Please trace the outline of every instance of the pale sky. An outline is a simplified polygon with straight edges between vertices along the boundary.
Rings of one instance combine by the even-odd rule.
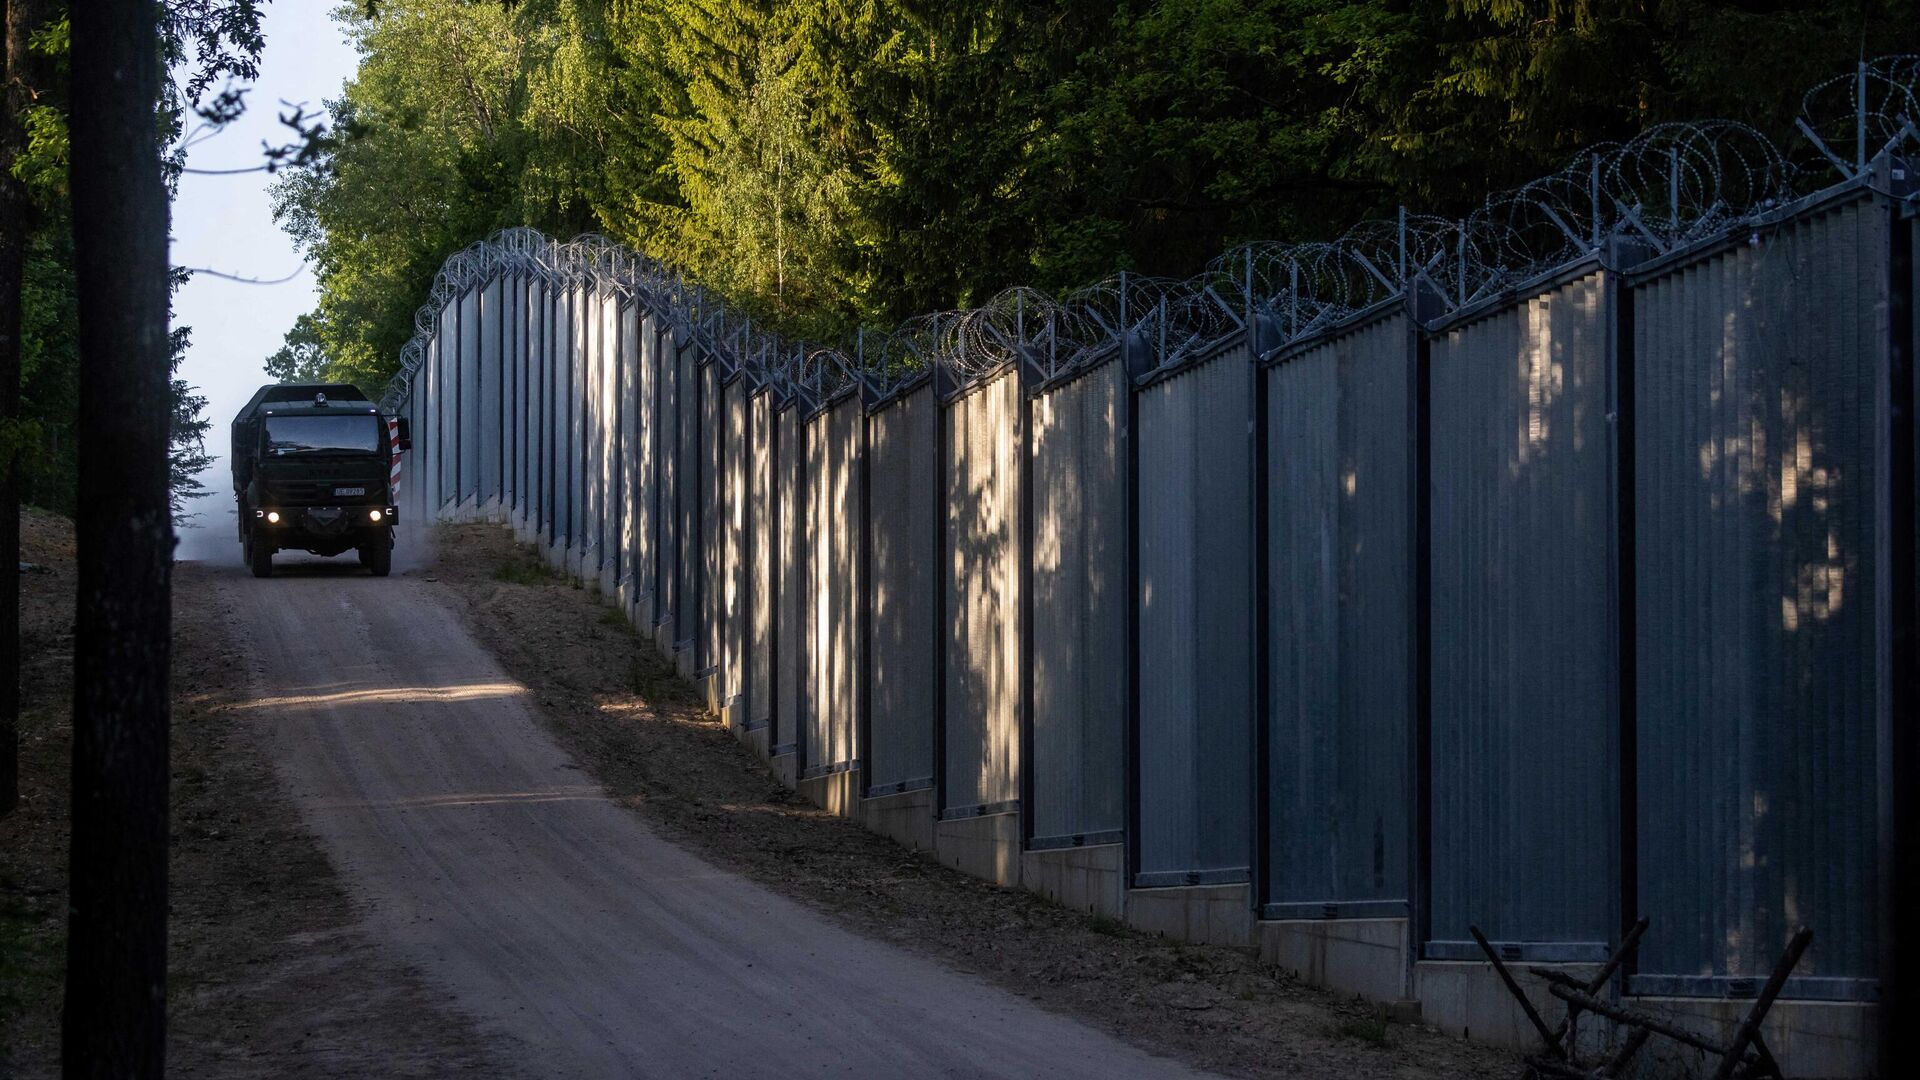
[[[180,374],[209,398],[206,416],[214,422],[206,443],[218,459],[203,481],[213,494],[188,510],[200,516],[181,525],[181,558],[240,557],[233,538],[232,497],[225,454],[230,420],[258,387],[269,381],[262,366],[299,315],[311,309],[315,299],[313,276],[304,270],[289,283],[252,286],[198,274],[175,295],[176,322],[192,328],[192,343]],[[283,102],[304,103],[311,114],[339,94],[357,59],[330,15],[339,0],[274,0],[265,7],[265,46],[259,82],[248,96],[248,113],[223,133],[192,148],[187,164],[192,169],[230,169],[260,164],[262,139],[283,145],[289,132],[277,122]],[[184,175],[172,211],[172,263],[267,280],[280,279],[302,266],[291,240],[273,221],[268,190],[273,177],[258,171],[228,176]]]

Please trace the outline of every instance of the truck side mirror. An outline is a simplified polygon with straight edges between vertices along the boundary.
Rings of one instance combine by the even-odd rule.
[[[397,429],[396,448],[401,451],[411,450],[410,422],[408,418],[400,417],[397,421]]]

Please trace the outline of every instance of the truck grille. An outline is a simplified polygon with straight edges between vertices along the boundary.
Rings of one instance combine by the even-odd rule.
[[[353,480],[331,480],[327,481],[297,481],[272,485],[271,495],[274,500],[289,505],[376,505],[385,503],[384,485],[377,481]],[[364,494],[356,495],[335,494],[337,490],[360,488]]]

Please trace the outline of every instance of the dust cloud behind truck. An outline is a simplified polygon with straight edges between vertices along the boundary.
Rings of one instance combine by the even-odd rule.
[[[281,384],[262,387],[233,420],[231,461],[239,534],[244,559],[255,577],[270,577],[276,551],[299,550],[331,557],[352,549],[376,577],[389,574],[397,509],[391,468],[395,455],[411,446],[406,418],[391,424],[357,388],[343,384]]]

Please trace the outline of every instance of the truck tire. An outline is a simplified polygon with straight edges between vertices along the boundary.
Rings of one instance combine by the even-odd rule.
[[[247,556],[252,575],[258,578],[269,578],[272,573],[272,559],[273,549],[270,544],[255,536],[247,546]]]
[[[390,575],[392,554],[391,538],[383,538],[361,550],[362,559],[375,577],[385,577]]]

